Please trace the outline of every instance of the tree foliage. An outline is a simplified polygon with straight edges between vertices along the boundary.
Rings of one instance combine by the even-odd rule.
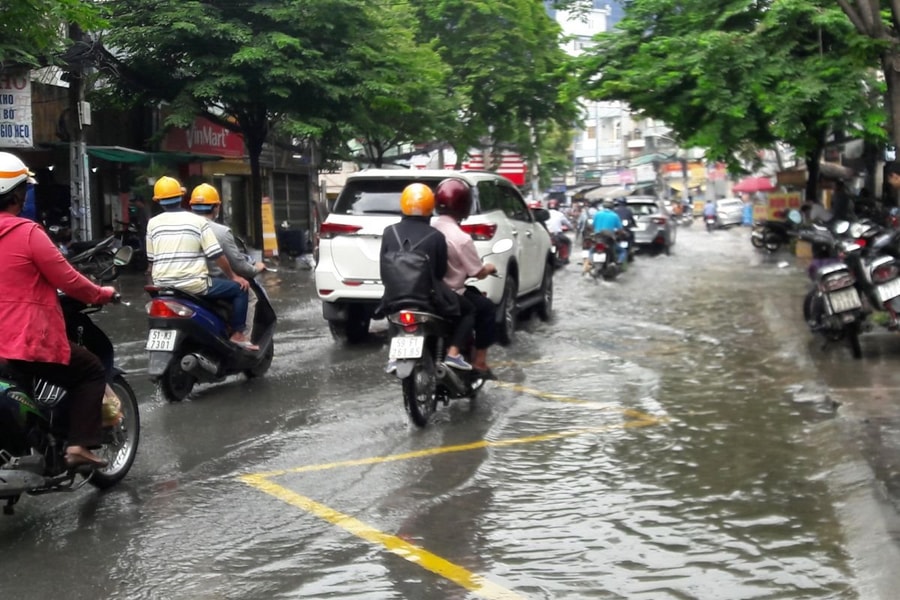
[[[617,31],[597,36],[597,45],[581,59],[581,80],[594,98],[625,101],[648,117],[659,119],[671,126],[683,146],[706,147],[710,158],[725,159],[736,170],[758,150],[782,141],[796,148],[807,160],[808,166],[816,167],[828,131],[836,129],[855,129],[870,138],[879,136],[879,106],[872,106],[868,95],[875,84],[867,71],[873,52],[848,26],[830,0],[775,0],[752,2],[733,0],[711,3],[704,0],[631,0],[625,3],[626,14]]]
[[[97,4],[86,0],[0,0],[0,71],[17,66],[39,67],[55,62],[68,45],[67,28],[70,24],[78,25],[83,29],[99,29],[103,24]]]

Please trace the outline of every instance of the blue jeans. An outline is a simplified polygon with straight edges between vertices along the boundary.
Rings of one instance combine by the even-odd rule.
[[[233,305],[230,324],[232,331],[236,333],[243,332],[246,327],[246,319],[248,308],[248,292],[241,289],[237,283],[231,280],[213,277],[211,283],[203,297],[211,299],[222,299],[231,300]]]

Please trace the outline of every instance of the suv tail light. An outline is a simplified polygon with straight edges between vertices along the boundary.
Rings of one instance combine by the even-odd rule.
[[[658,225],[665,225],[667,221],[667,217],[654,217],[650,220],[654,223]]]
[[[332,239],[337,236],[342,235],[351,235],[362,229],[362,226],[357,225],[323,222],[320,227],[319,236],[322,239]]]
[[[478,224],[464,224],[459,227],[468,234],[476,241],[488,241],[492,239],[497,230],[497,225],[493,223],[482,223]]]

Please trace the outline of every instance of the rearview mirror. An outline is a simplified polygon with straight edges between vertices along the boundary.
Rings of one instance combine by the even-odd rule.
[[[513,241],[507,237],[503,239],[499,240],[492,246],[491,251],[492,254],[499,254],[507,252],[513,248]]]
[[[113,258],[113,262],[115,266],[120,267],[124,266],[130,263],[133,253],[133,247],[125,245],[118,249]]]
[[[795,209],[791,209],[788,214],[787,217],[789,221],[797,225],[802,224],[802,217],[801,212]]]
[[[550,215],[549,210],[542,208],[534,208],[536,209],[531,209],[533,214],[536,221],[541,222],[545,222],[549,219]]]
[[[850,228],[850,222],[841,220],[834,223],[833,227],[833,231],[838,234],[841,235],[845,234]]]

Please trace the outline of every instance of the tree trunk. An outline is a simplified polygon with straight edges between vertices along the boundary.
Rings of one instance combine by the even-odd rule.
[[[886,93],[885,104],[888,114],[888,125],[890,138],[896,149],[900,147],[900,70],[900,50],[888,50],[882,56],[882,67],[886,84]]]
[[[819,185],[820,162],[821,148],[810,152],[804,159],[807,170],[806,195],[805,200],[813,202],[822,202],[818,195]]]
[[[263,248],[262,215],[261,205],[262,197],[262,180],[260,158],[264,141],[264,137],[245,131],[244,135],[251,168],[250,189],[250,195],[246,205],[242,207],[241,214],[236,215],[235,224],[240,224],[252,247],[257,248]]]

